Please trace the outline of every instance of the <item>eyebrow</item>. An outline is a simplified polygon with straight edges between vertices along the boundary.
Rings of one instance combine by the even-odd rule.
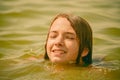
[[[57,31],[51,31],[48,33],[57,33]]]

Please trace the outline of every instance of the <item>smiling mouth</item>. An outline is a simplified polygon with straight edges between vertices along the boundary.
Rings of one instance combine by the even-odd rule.
[[[67,52],[66,51],[58,49],[54,49],[56,50],[52,50],[52,52],[57,53],[63,54]]]

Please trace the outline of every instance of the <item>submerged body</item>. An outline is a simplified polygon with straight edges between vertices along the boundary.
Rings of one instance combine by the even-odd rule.
[[[47,80],[45,79],[52,80],[61,80],[59,79],[68,80],[78,80],[82,79],[87,80],[111,80],[115,79],[114,76],[114,75],[110,75],[108,74],[114,72],[113,70],[112,72],[112,69],[106,67],[101,65],[101,67],[98,63],[97,66],[92,65],[94,66],[84,67],[79,67],[73,64],[65,65],[64,66],[60,65],[52,64],[51,61],[47,61],[41,58],[44,55],[41,55],[40,58],[35,58],[37,57],[30,56],[26,58],[21,57],[19,58],[7,60],[0,60],[0,63],[7,63],[8,61],[8,64],[3,64],[1,67],[2,69],[0,73],[1,76],[0,76],[0,80],[35,80],[42,79]],[[117,75],[115,75],[115,76],[119,76]],[[110,64],[109,65],[110,67]],[[3,66],[5,67],[2,67]]]

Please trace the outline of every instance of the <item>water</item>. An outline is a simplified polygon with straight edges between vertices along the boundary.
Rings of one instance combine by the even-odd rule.
[[[120,68],[120,35],[120,23],[119,25],[120,19],[120,14],[119,16],[120,10],[119,11],[120,5],[120,1],[118,0],[73,0],[21,0],[0,0],[0,80],[119,80]],[[56,14],[60,13],[61,12],[71,12],[84,18],[89,22],[93,30],[93,38],[94,36],[93,45],[93,68],[73,67],[68,68],[64,70],[57,71],[53,70],[54,66],[48,62],[44,62],[41,56],[41,58],[36,60],[33,57],[39,58],[37,57],[44,54],[44,46],[48,29],[50,24],[50,22]]]

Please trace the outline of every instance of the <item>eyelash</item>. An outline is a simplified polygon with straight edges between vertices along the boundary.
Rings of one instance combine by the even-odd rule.
[[[56,38],[58,36],[56,35],[50,35],[49,38]]]
[[[69,36],[65,36],[65,39],[74,40],[76,38]],[[57,35],[50,35],[49,38],[53,39],[57,37]]]
[[[65,38],[67,39],[74,40],[74,37],[66,36]]]

